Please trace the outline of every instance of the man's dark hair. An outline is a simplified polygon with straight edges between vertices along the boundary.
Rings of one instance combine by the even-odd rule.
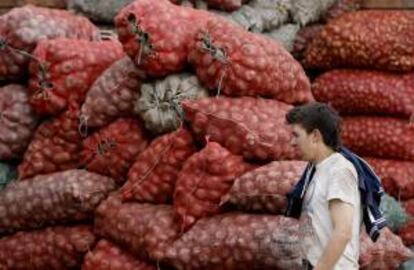
[[[330,106],[326,104],[318,102],[315,102],[296,107],[292,109],[287,113],[286,118],[288,124],[298,124],[304,128],[309,135],[315,129],[319,130],[322,135],[323,140],[325,144],[336,151],[341,144],[340,132],[341,124],[341,119],[337,111]]]

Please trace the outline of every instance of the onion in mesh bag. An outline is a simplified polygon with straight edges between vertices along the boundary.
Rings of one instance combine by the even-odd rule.
[[[231,213],[202,219],[194,225],[191,229],[172,244],[167,250],[165,260],[179,270],[194,270],[198,269],[221,270],[250,270],[254,269],[261,270],[288,269],[297,270],[302,269],[301,263],[302,259],[300,250],[299,225],[297,220],[281,216],[261,215],[251,215],[240,213]]]
[[[184,163],[196,150],[191,134],[186,130],[182,128],[175,132],[158,137],[138,156],[135,162],[131,167],[128,173],[128,181],[122,188],[123,200],[129,201],[134,200],[141,202],[158,203],[170,203],[172,199],[178,175],[181,170]]]
[[[32,57],[30,55],[36,47],[38,41],[47,39],[64,38],[88,40],[98,40],[98,28],[93,25],[89,20],[83,17],[75,15],[67,11],[54,9],[44,8],[31,5],[27,5],[22,7],[12,9],[12,10],[0,17],[0,82],[4,80],[20,80],[27,72],[29,62]],[[6,1],[12,3],[18,1]]]
[[[222,203],[229,203],[236,206],[240,210],[244,211],[261,212],[273,214],[283,214],[287,206],[287,194],[292,191],[294,186],[299,180],[306,166],[306,162],[298,161],[275,161],[246,173],[237,178],[228,194],[222,198]]]
[[[100,127],[105,126],[119,117],[131,117],[134,113],[134,104],[136,96],[139,92],[141,86],[141,82],[145,77],[144,72],[138,69],[129,57],[124,57],[114,63],[99,76],[87,93],[85,101],[81,108],[81,116],[82,124],[89,127]]]
[[[44,175],[40,175],[26,180],[11,182],[5,189],[0,192],[0,235],[6,233],[11,233],[18,230],[26,230],[44,227],[46,225],[63,224],[69,222],[88,220],[92,217],[95,209],[101,200],[105,199],[108,194],[116,188],[114,181],[110,178],[82,170],[68,170],[68,171]]]
[[[0,239],[0,269],[16,269],[23,270],[46,269],[50,270],[73,269],[80,269],[84,255],[94,244],[96,239],[91,226],[79,225],[78,226],[66,227],[59,226],[27,232],[19,232],[13,235],[7,236]]]
[[[140,259],[149,259],[157,261],[165,257],[165,251],[179,235],[179,222],[171,206],[165,205],[141,204],[133,202],[122,203],[120,195],[116,193],[100,204],[96,211],[95,220],[95,233],[124,247]]]
[[[242,156],[233,155],[226,149],[214,142],[208,142],[204,149],[193,155],[185,162],[181,171],[178,176],[174,193],[174,208],[181,220],[181,225],[182,231],[188,230],[197,220],[203,217],[211,216],[220,212],[220,202],[222,198],[230,189],[235,179],[247,171],[253,168],[253,166],[243,161]]]

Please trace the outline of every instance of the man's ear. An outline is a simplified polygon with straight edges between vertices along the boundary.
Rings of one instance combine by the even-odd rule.
[[[312,132],[312,138],[313,142],[317,143],[319,142],[323,142],[323,137],[321,133],[318,129],[314,129]]]

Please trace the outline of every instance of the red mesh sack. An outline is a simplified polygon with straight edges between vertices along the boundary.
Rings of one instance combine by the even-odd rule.
[[[301,61],[304,59],[306,50],[309,45],[311,44],[312,40],[316,38],[320,33],[325,25],[320,24],[316,24],[314,25],[306,26],[300,29],[297,34],[293,45],[292,54],[295,58]]]
[[[29,99],[26,88],[24,86],[11,84],[0,88],[0,160],[20,158],[30,141],[35,129],[37,121],[35,116],[29,103]]]
[[[315,38],[307,50],[304,65],[307,68],[329,69],[345,67],[360,68],[365,68],[394,71],[409,71],[414,69],[414,11],[392,10],[366,10],[348,13],[328,23],[319,36]]]
[[[402,203],[408,215],[413,216],[414,216],[414,198],[403,202]]]
[[[372,166],[374,170],[381,179],[382,184],[386,192],[398,199],[406,200],[414,198],[414,162],[394,160],[390,160],[370,158],[366,158],[366,161]]]
[[[5,189],[0,192],[0,234],[7,233],[11,233],[18,230],[24,230],[44,227],[46,225],[63,224],[68,222],[88,220],[93,214],[95,209],[98,205],[111,191],[115,189],[115,184],[113,180],[107,177],[81,170],[68,170],[68,171],[45,175],[41,175],[22,181],[15,181],[9,184]]]
[[[90,226],[81,225],[70,227],[52,227],[42,230],[27,232],[19,232],[13,235],[1,238],[0,241],[0,269],[17,269],[22,270],[45,269],[55,270],[68,269],[79,269],[82,263],[84,255],[95,243],[95,237]]]
[[[296,270],[303,269],[301,263],[299,229],[299,224],[297,220],[281,216],[259,215],[250,215],[239,213],[230,213],[200,220],[186,233],[169,247],[166,253],[165,261],[167,261],[179,270],[201,269],[218,270],[252,270],[289,269]]]
[[[312,90],[315,97],[318,101],[329,103],[343,115],[386,115],[407,118],[411,117],[414,113],[414,74],[396,74],[377,71],[359,70],[334,70],[326,73],[317,78],[312,85]]]
[[[414,220],[411,220],[405,224],[400,230],[398,233],[405,245],[410,246],[414,245]]]
[[[85,166],[90,171],[109,176],[115,179],[119,185],[124,182],[129,169],[138,155],[147,147],[148,140],[145,134],[142,122],[137,119],[125,119],[121,118],[98,131],[83,141],[83,149],[81,153],[81,164]]]
[[[12,80],[21,78],[27,71],[30,58],[28,54],[34,50],[38,41],[46,39],[52,39],[60,37],[64,37],[73,39],[94,40],[98,40],[98,29],[87,19],[83,17],[75,15],[67,11],[61,10],[43,8],[30,5],[12,9],[10,12],[0,17],[0,81],[5,80]]]
[[[342,129],[342,137],[344,144],[359,155],[389,159],[397,159],[410,161],[414,161],[414,125],[407,120],[387,117],[344,117]]]
[[[119,195],[115,194],[100,204],[96,211],[95,220],[95,233],[124,247],[140,259],[151,259],[157,261],[165,257],[165,249],[178,237],[179,231],[179,223],[171,206],[133,203],[122,203]]]
[[[168,203],[172,201],[176,181],[179,173],[184,163],[196,150],[191,134],[182,128],[177,131],[157,138],[151,144],[145,151],[140,154],[130,169],[128,175],[128,181],[122,188],[123,200],[134,200],[142,202],[157,203]]]
[[[147,262],[143,261],[137,260],[134,256],[108,241],[102,238],[98,243],[94,249],[86,254],[82,268],[82,270],[157,270],[156,266]]]
[[[85,100],[81,108],[81,116],[85,126],[94,127],[102,127],[110,123],[119,117],[128,117],[134,115],[134,105],[141,86],[141,82],[145,77],[144,72],[135,67],[135,65],[129,57],[124,57],[114,63],[104,72],[98,78],[87,93]]]
[[[195,101],[185,101],[182,103],[186,118],[191,121],[192,127],[196,134],[203,136],[209,136],[210,140],[218,142],[234,154],[240,154],[249,159],[270,160],[299,159],[298,152],[289,144],[292,138],[291,129],[286,123],[285,118],[286,113],[293,107],[286,104],[273,100],[246,97],[236,98],[230,98],[220,97],[218,98],[207,98]]]
[[[292,191],[295,185],[301,177],[306,166],[306,162],[298,161],[275,161],[244,174],[236,179],[229,193],[222,199],[222,203],[229,203],[234,205],[242,211],[250,211],[274,214],[283,214],[287,206],[287,194]]]
[[[199,152],[193,155],[185,162],[177,180],[174,195],[174,209],[180,218],[182,231],[188,230],[198,219],[214,215],[220,212],[220,202],[222,198],[230,189],[233,183],[236,178],[252,168],[252,166],[244,162],[242,157],[231,154],[229,151],[214,142],[208,142],[205,148]]]
[[[269,38],[246,31],[241,27],[224,20],[212,20],[207,23],[206,27],[200,30],[197,34],[188,57],[190,63],[195,67],[198,78],[210,89],[218,89],[219,93],[232,96],[262,96],[271,97],[289,103],[305,103],[313,100],[312,94],[310,90],[310,83],[300,64],[277,42]]]
[[[412,251],[406,247],[404,245],[399,237],[391,232],[388,228],[384,228],[381,232],[381,236],[379,238],[377,242],[373,243],[366,233],[363,233],[361,237],[360,256],[359,262],[361,270],[375,270],[394,269],[398,269],[399,265],[413,257],[414,255]]]
[[[187,63],[188,45],[196,32],[206,21],[211,15],[204,11],[199,11],[191,8],[174,5],[167,0],[142,0],[133,2],[122,9],[115,19],[115,23],[118,31],[119,39],[123,45],[125,52],[133,59],[135,64],[147,72],[150,76],[160,77],[183,70]]]
[[[69,103],[73,103],[79,104],[83,102],[87,92],[98,76],[115,61],[123,57],[124,55],[121,44],[117,41],[110,40],[106,41],[95,41],[73,40],[60,38],[53,40],[48,40],[40,41],[32,54],[37,58],[32,60],[29,67],[30,75],[29,87],[30,101],[36,112],[43,115],[55,115],[68,107]]]
[[[80,165],[79,161],[81,148],[81,137],[78,131],[78,109],[73,106],[56,118],[49,119],[41,124],[37,129],[24,155],[23,160],[18,167],[18,173],[19,179],[22,179],[34,176],[38,174],[44,174],[78,168]]]
[[[357,10],[361,9],[361,5],[363,4],[363,0],[339,0],[330,7],[324,16],[324,19],[330,21],[328,20],[333,20],[345,14],[345,13],[357,11]]]

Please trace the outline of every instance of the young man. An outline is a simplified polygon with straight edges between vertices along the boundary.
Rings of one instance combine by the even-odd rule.
[[[292,145],[298,149],[304,161],[309,161],[301,194],[303,199],[300,213],[302,240],[302,247],[304,263],[304,269],[325,270],[349,270],[358,269],[360,231],[363,217],[357,171],[353,164],[338,151],[341,144],[340,133],[340,117],[331,107],[325,104],[316,102],[292,109],[286,116],[287,122],[292,126],[293,132]]]

